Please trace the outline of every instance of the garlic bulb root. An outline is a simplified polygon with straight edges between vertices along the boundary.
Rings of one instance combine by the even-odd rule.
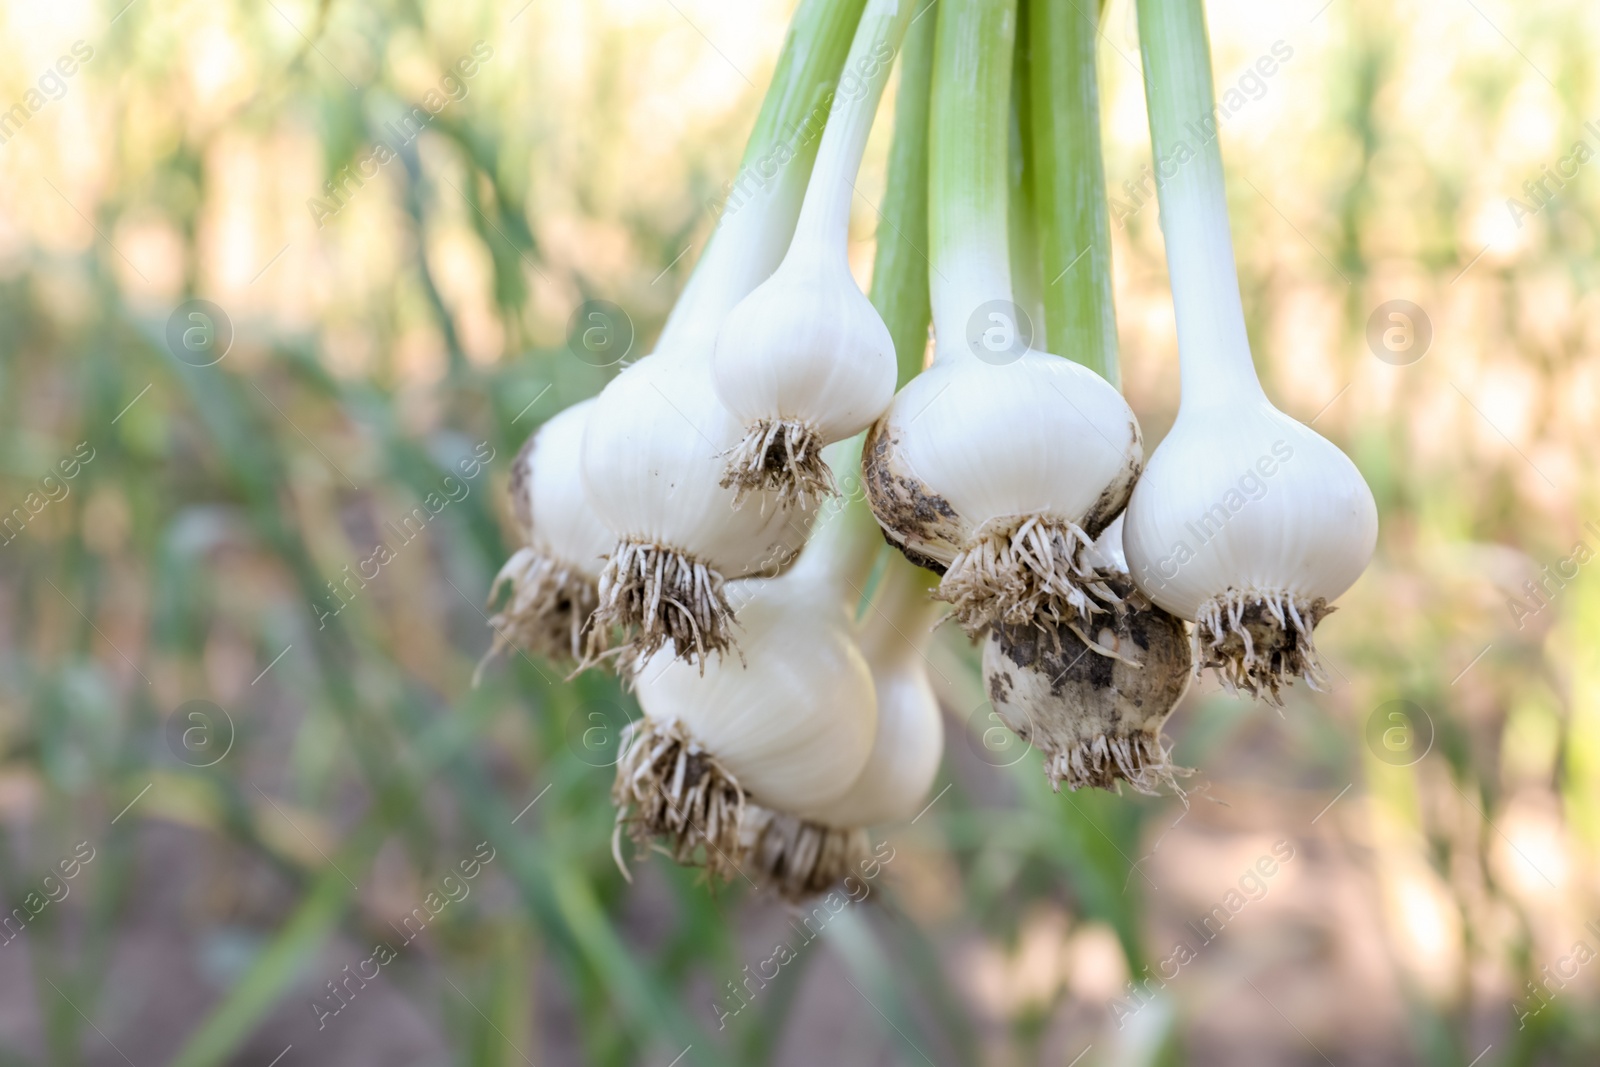
[[[611,796],[617,808],[612,847],[613,856],[625,877],[632,881],[620,850],[623,832],[644,851],[651,848],[668,853],[679,864],[704,867],[712,879],[730,880],[738,871],[736,860],[740,846],[740,827],[746,808],[745,793],[734,776],[708,751],[695,741],[681,723],[641,719],[625,728],[621,740],[623,754],[618,763]]]
[[[652,543],[621,541],[600,574],[597,591],[598,604],[590,628],[586,666],[614,653],[632,662],[641,662],[670,643],[684,659],[692,648],[703,673],[707,653],[723,653],[733,647],[734,614],[720,573],[686,553]],[[607,649],[613,629],[621,629],[627,636],[615,650]]]
[[[976,639],[990,626],[1031,624],[1052,633],[1057,623],[1089,622],[1095,614],[1122,608],[1122,600],[1107,583],[1110,575],[1087,564],[1083,556],[1095,544],[1090,536],[1074,522],[1037,515],[1004,517],[984,523],[947,568],[936,597],[956,606],[952,616]]]
[[[1231,589],[1200,606],[1193,640],[1196,670],[1212,667],[1229,691],[1243,690],[1278,707],[1284,706],[1279,690],[1302,676],[1314,690],[1322,690],[1329,682],[1314,645],[1313,630],[1318,623],[1335,609],[1323,598],[1298,597],[1285,592],[1242,591]]]
[[[589,622],[600,601],[596,583],[587,574],[527,545],[512,555],[495,577],[487,599],[492,606],[504,585],[511,587],[508,601],[490,620],[494,641],[477,669],[480,674],[485,664],[509,648],[519,647],[548,659],[583,659],[586,645],[603,654],[608,634],[593,632]]]
[[[740,868],[759,885],[797,903],[833,888],[869,857],[870,842],[863,828],[838,828],[748,802],[740,829]]]
[[[818,430],[805,421],[796,419],[760,419],[750,426],[740,442],[726,452],[728,465],[720,486],[737,490],[736,505],[742,504],[748,494],[766,491],[775,494],[781,508],[809,504],[838,494],[832,471],[822,454],[827,442]]]
[[[1173,764],[1161,730],[1194,676],[1191,643],[1183,622],[1141,596],[1124,575],[1108,580],[1124,603],[1124,611],[1103,620],[1091,643],[1084,640],[1079,626],[1058,625],[1047,632],[1037,625],[997,626],[988,635],[982,655],[988,693],[997,714],[1019,737],[1042,750],[1043,770],[1053,787],[1118,789],[1122,782],[1143,794],[1156,794],[1164,788],[1183,795],[1176,781],[1192,772]]]

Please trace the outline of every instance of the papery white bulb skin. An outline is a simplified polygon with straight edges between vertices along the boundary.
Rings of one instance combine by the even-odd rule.
[[[813,500],[836,492],[830,470],[821,457],[824,446],[864,431],[887,407],[895,391],[896,363],[892,338],[876,309],[856,285],[842,253],[816,248],[799,236],[777,271],[734,308],[719,330],[713,360],[713,380],[722,402],[745,427],[744,437],[729,454],[722,484],[744,494],[769,490],[784,501]]]
[[[871,753],[878,715],[871,671],[855,640],[837,587],[803,564],[781,578],[734,583],[729,591],[740,600],[741,657],[717,657],[698,670],[663,648],[644,664],[636,676],[637,695],[645,716],[629,726],[613,792],[618,808],[618,841],[623,830],[643,846],[660,839],[679,863],[701,863],[724,877],[736,871],[741,848],[740,825],[748,801],[770,808],[794,810],[837,798],[850,788]]]
[[[523,543],[497,574],[488,596],[492,607],[503,585],[511,587],[507,603],[489,619],[495,638],[484,662],[513,645],[550,659],[581,658],[589,632],[591,616],[598,604],[598,579],[615,537],[589,505],[579,473],[580,448],[586,422],[596,403],[591,399],[575,404],[548,420],[529,437],[513,460],[509,486],[511,505]]]
[[[1280,689],[1300,676],[1317,689],[1326,681],[1313,640],[1313,628],[1333,609],[1331,603],[1359,578],[1373,554],[1378,531],[1374,497],[1354,464],[1333,444],[1272,406],[1258,390],[1229,404],[1185,404],[1132,495],[1124,531],[1124,547],[1134,580],[1146,596],[1179,617],[1194,621],[1197,667],[1214,667],[1226,685],[1281,704]]]
[[[869,500],[889,540],[913,562],[944,573],[938,596],[955,605],[954,617],[976,638],[990,624],[1046,626],[1086,619],[1117,606],[1116,597],[1083,555],[1124,506],[1143,462],[1139,422],[1118,391],[1092,370],[1032,348],[1006,362],[985,362],[966,352],[942,358],[898,392],[889,410],[869,432],[864,461]],[[941,337],[941,347],[967,343]]]
[[[615,534],[608,561],[600,576],[591,660],[598,659],[613,628],[624,635],[617,652],[630,664],[668,647],[685,660],[703,664],[712,653],[725,653],[734,646],[734,614],[724,587],[727,580],[782,571],[805,542],[813,511],[765,493],[737,508],[735,491],[721,485],[725,451],[741,437],[742,428],[717,399],[710,382],[705,338],[690,338],[688,352],[660,352],[623,371],[601,393],[585,434],[582,451],[582,478],[594,510]]]
[[[895,557],[861,626],[861,646],[870,664],[877,704],[877,727],[868,761],[849,789],[830,803],[811,804],[797,812],[754,806],[747,808],[742,835],[743,867],[793,901],[827,891],[869,861],[870,842],[864,828],[913,819],[924,805],[942,758],[944,731],[937,698],[928,675],[925,653],[936,617],[945,609],[927,596],[937,578]]]

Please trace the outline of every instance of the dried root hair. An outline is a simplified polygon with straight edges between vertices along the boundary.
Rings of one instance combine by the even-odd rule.
[[[510,595],[504,606],[488,620],[494,635],[491,647],[477,666],[473,680],[476,685],[487,663],[513,646],[551,660],[580,659],[588,642],[603,646],[604,635],[596,642],[591,642],[590,620],[599,600],[596,583],[581,571],[526,545],[506,562],[491,585],[488,602],[492,608],[503,586],[510,586]]]
[[[620,847],[624,833],[638,846],[638,852],[661,851],[682,865],[703,867],[710,879],[728,881],[739,871],[738,858],[746,800],[738,780],[677,721],[661,724],[645,717],[626,726],[621,741],[623,754],[618,763],[611,795],[617,808],[612,844],[613,858],[628,881],[632,880]]]
[[[838,493],[831,469],[823,457],[824,442],[816,430],[800,420],[762,419],[749,427],[741,442],[727,451],[727,468],[721,486],[737,490],[736,502],[741,504],[749,494],[762,492],[776,494],[778,507],[804,507]]]
[[[975,639],[992,625],[1034,625],[1051,632],[1054,625],[1065,625],[1083,637],[1078,625],[1105,611],[1120,611],[1124,600],[1109,584],[1110,575],[1087,564],[1082,557],[1094,540],[1075,523],[1034,515],[991,520],[980,527],[948,567],[935,596],[956,606],[951,616]]]
[[[619,543],[602,571],[597,587],[598,605],[589,629],[585,667],[612,655],[620,655],[625,663],[639,665],[670,642],[678,658],[699,665],[702,672],[709,653],[723,654],[733,648],[734,613],[725,593],[725,582],[720,573],[686,553],[653,544],[629,541]],[[621,630],[624,640],[614,649],[609,648],[615,630]]]
[[[740,832],[742,870],[759,885],[796,904],[826,892],[838,884],[869,856],[870,845],[865,828],[839,829],[773,810],[748,802]]]
[[[1087,786],[1120,792],[1120,784],[1125,782],[1136,792],[1147,795],[1159,795],[1164,788],[1187,800],[1177,780],[1194,772],[1171,762],[1171,751],[1158,732],[1139,731],[1130,735],[1097,735],[1093,739],[1047,755],[1042,768],[1056,793],[1064,783],[1071,792]]]
[[[1284,592],[1243,592],[1231,590],[1208,601],[1199,611],[1194,634],[1194,656],[1197,670],[1211,666],[1229,691],[1243,690],[1278,707],[1284,706],[1280,690],[1302,677],[1314,689],[1320,691],[1329,683],[1312,639],[1315,626],[1335,609],[1323,598],[1296,598]]]

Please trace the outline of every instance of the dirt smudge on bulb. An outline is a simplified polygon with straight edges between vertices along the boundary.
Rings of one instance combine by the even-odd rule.
[[[1137,593],[1125,575],[1106,579],[1125,605],[1121,614],[1108,614],[1083,626],[995,626],[986,637],[983,654],[987,691],[998,715],[1019,737],[1042,750],[1044,771],[1054,787],[1116,789],[1123,781],[1140,793],[1155,794],[1163,787],[1178,791],[1176,779],[1190,772],[1173,764],[1161,729],[1189,686],[1193,674],[1191,641],[1184,624]]]
[[[901,469],[898,444],[888,432],[886,420],[880,420],[869,430],[863,453],[863,479],[869,503],[888,543],[901,552],[911,563],[943,575],[948,562],[930,557],[920,546],[953,554],[961,539],[959,516],[952,505],[915,476]]]

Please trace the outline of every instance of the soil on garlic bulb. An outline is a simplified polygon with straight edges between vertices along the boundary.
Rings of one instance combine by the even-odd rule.
[[[1164,787],[1181,793],[1176,780],[1191,772],[1173,764],[1161,729],[1188,687],[1193,674],[1192,642],[1182,621],[1147,601],[1124,576],[1108,580],[1125,604],[1122,612],[1098,617],[1084,631],[1096,644],[1086,644],[1077,627],[997,626],[985,638],[983,665],[988,693],[998,716],[1023,740],[1042,750],[1045,773],[1054,787],[1116,789],[1124,782],[1139,793],[1154,794]]]

